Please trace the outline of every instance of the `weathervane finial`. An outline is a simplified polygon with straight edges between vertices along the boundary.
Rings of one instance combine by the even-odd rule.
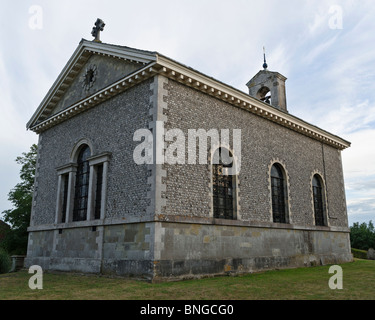
[[[95,37],[96,38],[92,41],[98,42],[101,42],[100,37],[100,32],[104,30],[105,23],[100,19],[98,18],[96,22],[95,21],[95,26],[93,28],[91,33],[93,37]]]
[[[264,59],[264,63],[263,66],[264,70],[267,70],[268,66],[267,62],[266,61],[266,56],[265,47],[263,46]]]

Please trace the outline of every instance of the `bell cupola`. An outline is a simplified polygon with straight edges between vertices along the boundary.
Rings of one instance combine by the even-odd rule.
[[[264,51],[264,59],[263,70],[260,71],[246,84],[249,89],[249,95],[264,102],[269,104],[274,107],[283,111],[287,112],[286,93],[285,83],[287,78],[277,72],[273,72],[268,70],[268,65],[266,61],[266,56]]]

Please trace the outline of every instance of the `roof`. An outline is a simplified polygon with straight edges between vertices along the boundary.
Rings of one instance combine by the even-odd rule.
[[[27,129],[39,133],[84,111],[112,97],[149,78],[159,74],[184,84],[188,86],[224,101],[236,107],[241,108],[299,133],[305,135],[341,150],[350,147],[351,143],[343,139],[307,122],[257,99],[242,91],[213,78],[157,52],[141,50],[123,46],[95,42],[82,39],[74,53],[37,109],[27,124]],[[87,61],[94,54],[108,56],[139,63],[141,68],[84,99],[55,114],[51,115],[53,109]]]

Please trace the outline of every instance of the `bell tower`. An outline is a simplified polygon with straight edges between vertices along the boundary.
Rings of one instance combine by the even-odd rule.
[[[263,70],[260,71],[246,84],[249,89],[249,95],[255,98],[263,101],[280,110],[287,112],[286,93],[285,83],[287,78],[277,72],[273,72],[268,70],[268,64],[267,66],[265,51],[264,54],[264,59]]]

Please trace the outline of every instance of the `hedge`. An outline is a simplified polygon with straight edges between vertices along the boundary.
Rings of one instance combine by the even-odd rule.
[[[367,251],[363,250],[356,249],[352,248],[351,251],[354,257],[354,258],[363,259],[367,259]]]
[[[4,273],[8,273],[10,270],[12,266],[11,259],[7,252],[4,249],[0,248],[0,274]]]

